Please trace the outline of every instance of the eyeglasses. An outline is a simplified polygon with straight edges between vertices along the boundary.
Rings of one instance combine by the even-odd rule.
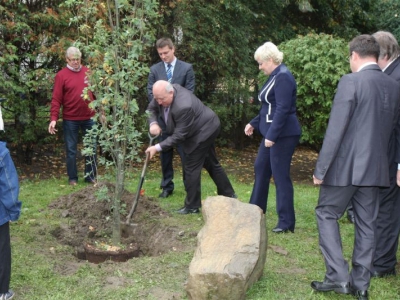
[[[78,62],[82,59],[80,58],[72,58],[74,59],[67,58],[68,61],[74,62]]]

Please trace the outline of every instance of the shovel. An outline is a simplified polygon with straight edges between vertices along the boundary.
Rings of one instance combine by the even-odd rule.
[[[133,214],[137,206],[142,186],[143,186],[144,180],[145,175],[149,160],[150,160],[150,156],[149,153],[146,153],[146,157],[144,165],[142,171],[141,176],[137,190],[135,199],[134,199],[132,207],[128,215],[125,223],[126,225],[130,225],[130,221]],[[150,140],[149,143],[149,147],[152,146],[153,142],[159,135],[153,136],[149,133],[148,134]]]

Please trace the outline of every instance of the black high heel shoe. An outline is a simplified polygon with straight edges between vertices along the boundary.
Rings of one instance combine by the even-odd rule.
[[[276,228],[272,229],[272,232],[277,233],[285,233],[290,232],[294,233],[294,230],[289,229],[287,228],[288,229],[283,229],[278,227],[274,227]]]

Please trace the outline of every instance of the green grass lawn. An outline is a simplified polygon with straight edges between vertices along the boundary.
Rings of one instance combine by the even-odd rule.
[[[72,255],[73,251],[70,247],[58,244],[51,232],[60,222],[59,214],[48,208],[48,204],[61,196],[72,192],[86,185],[82,184],[75,188],[65,185],[65,180],[51,179],[47,180],[26,181],[21,184],[20,198],[23,202],[23,211],[19,221],[11,225],[13,261],[11,287],[16,293],[16,299],[70,299],[187,299],[184,285],[188,275],[188,267],[193,255],[193,246],[190,251],[180,252],[172,251],[160,256],[135,258],[123,263],[106,262],[98,265],[78,260]],[[275,207],[275,190],[272,185],[266,218],[268,237],[268,252],[263,276],[247,293],[247,299],[352,299],[352,297],[332,293],[315,293],[310,286],[311,280],[323,280],[325,268],[318,244],[318,235],[314,213],[319,188],[309,185],[295,185],[295,203],[297,223],[295,233],[277,235],[270,232],[277,222]],[[370,291],[370,299],[400,299],[400,280],[398,276],[384,279],[372,279]],[[182,207],[185,194],[180,178],[180,174],[176,174],[176,186],[174,194],[170,198],[157,200],[164,210],[171,211]],[[204,223],[201,215],[173,215],[164,222],[181,225],[189,231],[199,231]],[[340,221],[345,257],[351,257],[354,230],[352,225],[344,218]],[[159,187],[159,174],[149,170],[143,187],[147,196],[156,198],[160,192]],[[244,202],[248,202],[253,184],[241,182],[230,176],[239,199]],[[205,173],[202,180],[202,197],[215,195],[215,186]],[[127,183],[127,190],[135,191],[139,178],[140,170],[129,176]],[[195,245],[196,240],[194,236],[186,242]]]

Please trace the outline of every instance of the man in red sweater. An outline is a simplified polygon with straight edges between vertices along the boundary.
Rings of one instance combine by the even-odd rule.
[[[66,148],[66,155],[67,171],[70,185],[77,185],[78,177],[76,159],[79,130],[82,130],[83,135],[94,126],[94,122],[92,118],[96,112],[88,107],[89,103],[93,101],[93,96],[90,91],[86,96],[83,92],[88,85],[88,78],[87,74],[89,70],[87,67],[81,65],[81,53],[77,47],[69,47],[66,52],[66,56],[67,66],[56,74],[51,104],[50,117],[50,122],[48,130],[51,135],[57,133],[56,123],[59,118],[59,111],[62,106],[63,130]],[[84,177],[86,182],[95,183],[96,175],[96,156],[85,156],[85,173]],[[95,151],[96,149],[96,143],[94,140],[93,145]]]

